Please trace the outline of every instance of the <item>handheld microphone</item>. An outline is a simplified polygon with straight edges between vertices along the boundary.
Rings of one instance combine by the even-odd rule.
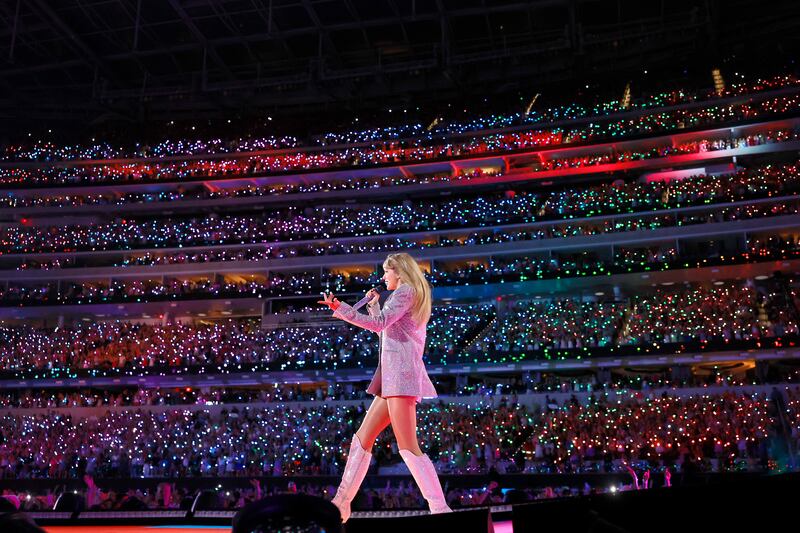
[[[357,310],[359,309],[365,305],[371,300],[370,296],[365,296],[354,305],[352,309]],[[377,290],[377,287],[373,287],[373,289]]]

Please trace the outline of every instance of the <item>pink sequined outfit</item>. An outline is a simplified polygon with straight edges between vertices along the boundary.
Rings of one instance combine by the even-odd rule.
[[[425,346],[427,324],[416,325],[410,313],[414,298],[414,290],[409,284],[401,284],[390,296],[381,310],[378,304],[368,306],[369,316],[356,311],[349,305],[343,302],[332,315],[357,326],[379,333],[380,337],[380,360],[374,376],[367,390],[371,394],[383,397],[394,396],[415,396],[418,402],[423,398],[436,398],[437,394],[427,372],[422,358]]]

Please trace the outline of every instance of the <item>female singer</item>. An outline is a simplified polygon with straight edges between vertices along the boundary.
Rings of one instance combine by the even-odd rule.
[[[434,466],[429,458],[419,447],[416,434],[416,404],[423,398],[435,398],[437,394],[429,377],[422,359],[426,338],[426,328],[431,312],[431,289],[416,261],[407,253],[388,254],[383,266],[384,272],[383,279],[388,289],[394,291],[380,310],[378,290],[372,289],[366,295],[371,297],[368,306],[368,315],[357,312],[349,305],[336,299],[332,293],[324,294],[324,300],[319,302],[334,311],[333,316],[355,325],[378,333],[380,338],[380,355],[378,367],[367,391],[375,397],[351,443],[342,480],[332,501],[340,510],[343,523],[350,517],[350,505],[362,482],[370,465],[372,446],[377,436],[391,423],[401,455],[428,504],[431,514],[451,511],[447,504]]]

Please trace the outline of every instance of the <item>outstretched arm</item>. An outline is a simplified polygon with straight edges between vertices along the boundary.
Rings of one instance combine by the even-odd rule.
[[[412,287],[404,284],[395,291],[385,304],[382,310],[375,316],[371,316],[365,315],[356,311],[348,304],[341,302],[334,312],[333,316],[339,318],[357,326],[379,333],[397,321],[412,307],[414,299],[414,291]]]
[[[97,498],[98,489],[91,475],[86,474],[84,477],[84,481],[87,486],[87,493],[86,497],[87,501],[87,507],[91,509],[91,507],[95,505]]]
[[[256,500],[260,500],[262,497],[262,490],[260,480],[256,479],[250,479],[250,484],[254,487]]]
[[[632,477],[633,485],[635,490],[639,490],[640,489],[638,477],[635,471],[631,466],[626,464],[626,466],[625,464],[626,469],[631,476]]]

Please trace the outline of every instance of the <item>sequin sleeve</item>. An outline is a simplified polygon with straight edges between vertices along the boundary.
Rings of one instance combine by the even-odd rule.
[[[334,317],[339,318],[357,326],[379,333],[402,318],[411,308],[413,304],[414,292],[411,286],[404,284],[395,291],[386,302],[381,311],[375,316],[371,316],[359,313],[352,308],[349,304],[343,303],[338,308],[333,314]]]

